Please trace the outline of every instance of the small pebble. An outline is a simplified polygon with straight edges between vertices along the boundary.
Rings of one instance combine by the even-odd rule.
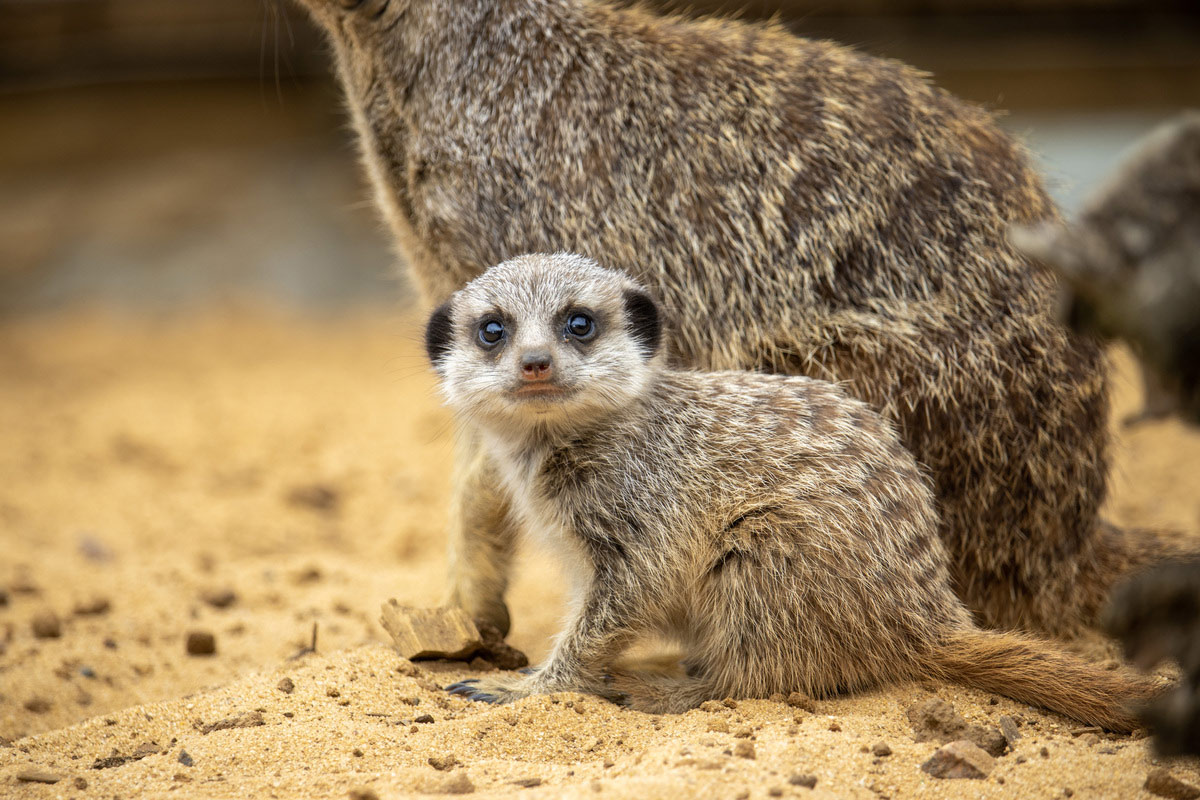
[[[84,790],[88,787],[88,783],[86,779],[82,777],[76,777],[73,782],[75,787],[80,790]]]
[[[1006,715],[1002,715],[998,720],[999,729],[1004,737],[1010,748],[1015,746],[1015,744],[1021,737],[1016,721],[1010,716]]]
[[[232,589],[226,588],[208,589],[201,592],[200,596],[202,601],[215,608],[222,609],[227,608],[235,603],[237,599],[237,595]]]
[[[815,711],[815,704],[809,697],[802,693],[798,692],[791,692],[787,697],[786,702],[789,706],[802,709],[811,713]]]
[[[792,785],[804,787],[809,789],[813,789],[817,783],[817,777],[812,775],[796,773],[789,777],[788,782]]]
[[[30,768],[17,773],[16,778],[19,782],[31,783],[54,784],[62,780],[62,776],[47,770],[36,768]]]
[[[295,688],[295,682],[289,677],[283,677],[276,686],[278,690],[286,694],[291,694]]]
[[[878,757],[886,757],[892,755],[892,750],[888,744],[881,741],[871,747],[871,752]]]
[[[441,756],[431,756],[427,759],[427,763],[435,769],[439,771],[448,771],[458,764],[458,761],[453,754]]]
[[[192,767],[194,764],[194,760],[185,750],[181,750],[177,758],[177,762],[187,767]]]
[[[360,748],[354,748],[351,754],[355,757],[360,758],[364,756],[364,751]]]
[[[205,631],[192,631],[187,634],[186,641],[186,651],[189,655],[204,656],[212,655],[216,653],[216,642],[215,637],[211,632]]]
[[[531,777],[515,780],[511,782],[514,785],[526,788],[531,788],[539,786],[542,784],[542,779],[538,777]]]
[[[754,743],[748,740],[741,740],[733,747],[733,755],[742,758],[752,760],[756,759],[756,753]]]
[[[24,702],[24,708],[31,713],[40,714],[48,712],[51,707],[51,703],[44,698],[36,696]]]
[[[785,791],[780,787],[772,787],[768,789],[768,795],[772,797],[782,797]]]
[[[351,789],[348,794],[350,800],[379,800],[378,794],[372,789],[368,787],[357,787]]]
[[[313,566],[311,566],[295,574],[295,583],[315,583],[320,580],[320,570]]]
[[[108,598],[99,596],[74,604],[73,613],[79,616],[93,616],[105,614],[110,610],[111,604]]]
[[[291,505],[329,513],[337,511],[340,501],[340,496],[337,490],[325,485],[314,483],[294,487],[287,493],[285,500]]]
[[[62,634],[62,628],[61,621],[55,613],[48,610],[40,612],[34,616],[31,626],[34,637],[40,639],[60,638]]]
[[[833,732],[840,732],[842,729],[839,723],[834,721],[829,724],[828,729]]]
[[[436,722],[435,721],[431,714],[422,714],[414,719],[414,722],[422,724],[427,724]]]

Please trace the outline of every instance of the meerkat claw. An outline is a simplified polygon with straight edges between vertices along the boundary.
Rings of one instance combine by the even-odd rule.
[[[501,702],[499,698],[494,695],[482,692],[475,692],[467,696],[469,699],[476,702],[485,702],[491,704],[497,704]]]
[[[473,678],[468,680],[460,681],[445,687],[445,691],[451,694],[460,696],[469,695],[477,690],[472,687],[479,682]]]

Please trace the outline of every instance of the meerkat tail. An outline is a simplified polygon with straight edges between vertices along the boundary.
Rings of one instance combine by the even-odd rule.
[[[933,655],[932,666],[939,677],[975,688],[1004,695],[1020,701],[1044,707],[1083,722],[1116,732],[1128,732],[1137,728],[1136,707],[1161,691],[1156,682],[1123,669],[1109,670],[1095,666],[1047,642],[1019,634],[979,630],[955,632]]]

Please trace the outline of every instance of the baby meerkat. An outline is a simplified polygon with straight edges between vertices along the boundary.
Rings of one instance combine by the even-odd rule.
[[[979,630],[953,590],[930,485],[888,421],[831,383],[807,378],[737,372],[681,372],[666,367],[663,325],[655,301],[633,279],[575,255],[529,255],[498,264],[457,292],[433,314],[426,331],[426,346],[450,407],[477,427],[523,528],[561,554],[573,586],[572,617],[545,664],[529,675],[506,674],[453,685],[451,691],[480,700],[505,703],[530,694],[569,690],[596,693],[652,712],[681,712],[713,697],[758,697],[796,689],[817,697],[925,675],[942,678],[1033,703],[1109,729],[1128,730],[1136,724],[1126,705],[1153,694],[1154,684],[1124,671],[1103,671],[1033,637]],[[636,638],[657,634],[681,642],[687,677],[610,673],[613,660]]]

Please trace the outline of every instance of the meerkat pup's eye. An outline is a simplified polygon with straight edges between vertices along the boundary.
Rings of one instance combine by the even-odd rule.
[[[499,321],[494,319],[484,320],[480,325],[478,334],[480,342],[487,347],[491,347],[500,342],[504,335],[505,331],[503,324]]]
[[[586,340],[591,338],[595,332],[595,325],[592,317],[585,313],[581,312],[574,312],[568,316],[566,327],[566,331],[568,335],[580,340]]]

